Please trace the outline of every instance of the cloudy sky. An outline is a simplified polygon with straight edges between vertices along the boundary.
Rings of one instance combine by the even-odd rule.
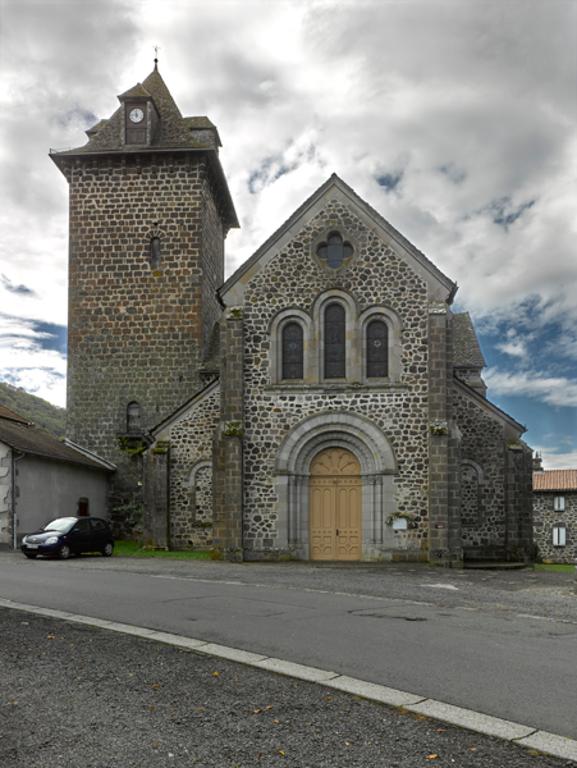
[[[207,114],[217,124],[224,146],[221,157],[242,227],[227,237],[227,270],[230,274],[334,170],[458,284],[457,309],[467,309],[474,315],[489,368],[486,373],[491,399],[528,427],[527,440],[543,453],[547,467],[577,466],[577,0],[223,0],[199,1],[139,0],[0,0],[0,220],[0,378],[64,406],[66,362],[67,185],[48,156],[48,150],[85,144],[84,130],[116,109],[117,97],[152,70],[155,44],[159,46],[160,70],[184,115]]]

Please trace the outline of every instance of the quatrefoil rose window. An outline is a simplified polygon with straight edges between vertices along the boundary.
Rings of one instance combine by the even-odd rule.
[[[322,264],[332,269],[337,270],[349,262],[353,254],[353,248],[350,242],[344,241],[340,233],[334,231],[329,234],[326,240],[320,243],[317,248],[316,253],[318,258]]]

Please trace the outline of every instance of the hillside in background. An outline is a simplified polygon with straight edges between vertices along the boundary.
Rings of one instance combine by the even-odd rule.
[[[57,407],[46,401],[21,389],[4,382],[0,382],[0,403],[26,419],[47,430],[58,437],[64,436],[65,426],[65,409]]]

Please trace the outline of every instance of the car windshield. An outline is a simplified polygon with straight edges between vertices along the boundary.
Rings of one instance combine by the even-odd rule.
[[[45,531],[50,531],[67,532],[73,527],[76,522],[76,518],[66,517],[68,518],[62,518],[56,519],[46,524],[43,529]]]

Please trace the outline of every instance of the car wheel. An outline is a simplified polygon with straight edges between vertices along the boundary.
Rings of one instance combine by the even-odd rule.
[[[113,553],[113,544],[109,542],[108,542],[102,550],[102,555],[106,557],[110,557]]]
[[[25,552],[25,557],[29,559],[34,559],[37,557],[37,553],[33,553]]]
[[[60,548],[58,554],[59,558],[62,559],[67,559],[69,558],[71,554],[70,547],[67,545],[63,544]]]

